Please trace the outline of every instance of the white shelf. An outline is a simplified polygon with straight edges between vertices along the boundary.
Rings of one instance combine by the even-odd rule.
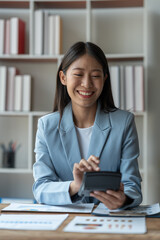
[[[55,61],[64,56],[63,54],[59,55],[33,55],[29,54],[13,55],[8,55],[4,54],[6,55],[0,55],[0,59],[3,60],[53,60]],[[125,54],[107,54],[106,52],[106,58],[109,59],[126,59],[130,59],[134,60],[141,59],[143,60],[144,58],[144,54],[137,53]]]
[[[11,173],[15,174],[19,173],[22,174],[20,173],[29,174],[33,174],[33,173],[32,169],[25,169],[11,168],[0,168],[0,173]],[[146,172],[143,171],[145,170],[140,168],[140,172],[142,175]]]
[[[45,60],[49,60],[56,61],[64,55],[36,55],[26,54],[22,54],[20,55],[0,55],[0,59],[3,60],[13,60],[11,61],[18,60],[43,60],[41,61]]]
[[[21,174],[23,173],[26,174],[33,174],[33,171],[30,169],[25,169],[11,168],[0,168],[0,173],[6,173],[19,174],[17,173]]]
[[[36,111],[26,112],[22,112],[8,111],[2,111],[4,112],[0,112],[0,116],[40,116],[45,115],[49,112]]]
[[[7,111],[2,111],[4,112],[0,112],[0,116],[41,116],[45,115],[49,113],[50,113],[52,112],[39,111],[23,112]],[[147,113],[145,112],[133,112],[135,116],[146,116]]]

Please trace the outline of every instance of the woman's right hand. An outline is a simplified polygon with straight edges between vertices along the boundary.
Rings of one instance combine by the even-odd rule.
[[[84,172],[99,171],[100,171],[99,165],[98,167],[100,161],[99,158],[93,155],[92,155],[87,159],[89,160],[81,159],[82,160],[78,163],[75,163],[73,169],[73,174],[74,180],[75,181],[71,182],[69,192],[70,192],[70,196],[72,196],[78,192],[80,188],[82,181]]]

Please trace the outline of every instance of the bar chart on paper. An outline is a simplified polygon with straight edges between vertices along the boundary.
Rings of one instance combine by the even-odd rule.
[[[146,232],[146,225],[145,218],[143,217],[139,218],[111,217],[85,217],[77,216],[68,224],[64,230],[64,231],[69,232],[74,232],[93,233],[116,233],[135,234],[142,234]]]

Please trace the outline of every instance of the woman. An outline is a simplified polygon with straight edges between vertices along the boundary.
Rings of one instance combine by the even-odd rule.
[[[36,199],[39,203],[49,204],[54,205],[69,204],[77,202],[94,202],[96,205],[99,201],[103,203],[110,209],[134,207],[140,204],[142,200],[141,187],[141,178],[139,172],[137,160],[139,153],[138,139],[133,114],[116,108],[113,99],[111,89],[110,77],[107,60],[102,50],[96,45],[92,43],[76,42],[68,51],[64,56],[57,73],[57,83],[53,113],[43,116],[38,122],[35,151],[36,155],[36,162],[33,167],[34,179],[33,192]],[[122,176],[122,182],[119,191],[115,191],[109,190],[105,192],[92,192],[89,197],[79,197],[78,192],[81,185],[84,172],[89,171],[101,171],[108,171],[121,172]]]

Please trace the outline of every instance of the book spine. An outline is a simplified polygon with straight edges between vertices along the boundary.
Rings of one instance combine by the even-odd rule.
[[[49,55],[54,55],[56,51],[55,48],[55,17],[54,15],[50,15],[49,18]]]
[[[10,21],[10,53],[15,55],[18,54],[22,54],[24,53],[25,45],[25,22],[20,19],[16,17],[12,17]]]
[[[120,106],[120,81],[119,70],[119,66],[112,66],[110,67],[111,79],[111,85],[113,97],[115,104],[115,105],[118,109]]]
[[[6,54],[10,54],[10,19],[8,19],[7,21],[6,19],[5,30],[5,40],[4,53]]]
[[[138,65],[140,66],[135,66],[134,69],[134,74],[135,90],[135,111],[144,111],[144,85],[143,70],[143,66]]]
[[[7,83],[8,81],[7,86],[7,110],[10,111],[14,111],[14,97],[15,93],[14,95],[15,83],[15,77],[18,72],[16,68],[14,67],[8,67],[8,74]]]
[[[4,46],[5,32],[5,20],[4,19],[0,19],[0,55],[3,55],[4,53]]]
[[[20,19],[18,19],[18,54],[24,54],[25,52],[25,22]]]
[[[23,75],[23,93],[22,110],[25,111],[30,111],[31,107],[31,76],[29,75]]]
[[[34,45],[35,49],[35,54],[38,55],[42,55],[43,53],[43,11],[39,10],[36,10],[35,13],[35,47]]]
[[[17,111],[21,111],[22,109],[22,75],[16,75],[15,78],[15,93],[14,110]]]
[[[10,21],[10,53],[12,54],[16,54],[18,53],[18,49],[17,45],[18,41],[18,29],[17,22],[17,18],[11,18]]]
[[[126,106],[126,110],[130,111],[134,111],[134,85],[133,70],[133,66],[125,66],[125,92]]]
[[[62,21],[60,16],[59,15],[55,15],[55,54],[57,55],[61,53],[62,51]]]
[[[124,74],[124,68],[121,64],[120,69],[120,108],[124,110],[126,109],[125,102],[126,102],[125,97],[125,89]]]
[[[5,66],[0,66],[0,111],[5,111],[6,109],[6,97],[7,81],[7,67]]]
[[[44,54],[48,54],[48,50],[49,38],[49,29],[48,31],[49,25],[48,12],[44,12],[44,39],[43,37],[44,45]]]

